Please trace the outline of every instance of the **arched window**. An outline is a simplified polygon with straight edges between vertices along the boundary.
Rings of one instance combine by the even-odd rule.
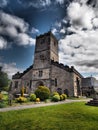
[[[55,78],[55,87],[57,87],[57,78]]]
[[[36,87],[43,86],[44,86],[44,83],[41,81],[40,81],[36,83]]]
[[[43,71],[39,71],[39,77],[42,77],[43,75]]]

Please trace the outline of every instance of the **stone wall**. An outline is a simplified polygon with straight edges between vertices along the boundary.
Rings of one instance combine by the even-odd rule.
[[[18,93],[20,93],[21,83],[21,79],[13,79],[12,82],[11,90],[13,94]],[[16,84],[17,84],[17,85],[16,86]]]
[[[50,90],[50,79],[41,79],[43,80],[39,79],[38,80],[34,80],[32,81],[32,85],[31,92],[34,92],[38,87],[42,85],[43,86],[45,86],[49,88]]]
[[[51,41],[50,48],[51,51],[50,52],[50,59],[55,61],[59,61],[58,50],[58,41],[52,37],[51,38],[50,43]]]
[[[46,68],[50,66],[50,51],[48,50],[44,50],[46,51],[43,51],[35,53],[34,62],[33,68],[35,69],[42,68]]]
[[[73,82],[74,92],[74,96],[81,96],[82,94],[81,87],[82,89],[81,83],[82,85],[82,78],[80,76],[73,72]],[[78,86],[77,79],[79,81],[79,85]]]
[[[74,95],[73,91],[74,93],[73,89],[73,85],[71,84],[73,84],[71,78],[72,80],[72,73],[68,72],[65,70],[61,68],[54,65],[52,65],[51,72],[52,72],[51,75],[51,79],[53,80],[57,79],[57,86],[55,86],[55,84],[51,86],[52,91],[57,91],[58,88],[61,88],[62,89],[62,93],[64,93],[65,90],[68,90],[69,96],[73,96]]]
[[[32,79],[32,75],[33,69],[31,69],[31,70],[27,72],[27,73],[22,76],[21,81],[21,87],[24,86],[27,90],[26,94],[27,93],[30,93],[31,89],[31,83],[30,83]]]

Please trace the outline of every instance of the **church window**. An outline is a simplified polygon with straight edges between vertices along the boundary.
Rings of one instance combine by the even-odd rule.
[[[30,90],[32,85],[32,80],[30,80]]]
[[[55,77],[55,87],[57,87],[57,79]]]
[[[43,73],[43,71],[39,71],[39,77],[42,77]]]

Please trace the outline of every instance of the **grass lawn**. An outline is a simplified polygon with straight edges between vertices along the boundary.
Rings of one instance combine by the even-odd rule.
[[[21,110],[5,112],[0,112],[0,130],[98,130],[98,107],[86,106],[84,102],[76,102],[78,103],[63,104],[59,105],[51,106],[36,108]]]

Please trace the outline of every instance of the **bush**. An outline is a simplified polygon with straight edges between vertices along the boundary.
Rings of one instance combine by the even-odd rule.
[[[27,101],[27,98],[19,96],[21,97],[17,98],[16,97],[16,102],[22,103]]]
[[[49,88],[48,88],[44,86],[39,86],[37,90],[36,89],[35,93],[38,99],[39,97],[40,99],[40,100],[44,101],[44,100],[49,98],[50,94],[50,92]]]
[[[24,92],[25,88],[23,86],[21,89],[21,96],[23,97],[24,96]]]
[[[67,95],[66,94],[62,94],[63,98],[64,101],[67,97]]]
[[[63,96],[61,94],[60,97],[60,101],[64,100]]]
[[[60,96],[59,95],[55,95],[52,97],[52,101],[58,102],[59,100],[60,102]]]
[[[30,101],[36,101],[36,95],[34,94],[30,94]]]
[[[3,98],[3,96],[0,92],[0,100],[4,99]]]
[[[60,95],[59,94],[58,92],[53,92],[52,96],[56,95]]]
[[[40,98],[36,98],[36,102],[40,102]]]
[[[7,105],[2,102],[0,102],[0,108],[5,108],[6,106]]]

